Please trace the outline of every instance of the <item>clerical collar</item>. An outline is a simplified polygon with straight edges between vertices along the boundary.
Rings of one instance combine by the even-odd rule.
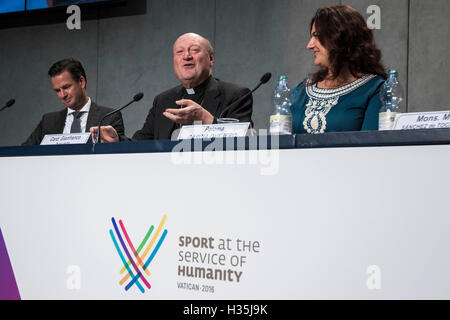
[[[185,91],[186,91],[188,95],[192,95],[199,94],[203,93],[208,85],[212,76],[210,76],[202,83],[198,86],[194,88],[186,88]]]

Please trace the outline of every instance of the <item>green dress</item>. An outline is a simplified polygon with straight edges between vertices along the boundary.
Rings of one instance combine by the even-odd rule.
[[[381,105],[381,101],[379,97],[379,92],[384,80],[381,76],[373,75],[366,75],[344,86],[334,89],[323,89],[319,88],[315,85],[311,86],[308,79],[295,86],[292,90],[291,96],[292,106],[291,105],[293,133],[317,133],[343,131],[378,130],[378,115]]]

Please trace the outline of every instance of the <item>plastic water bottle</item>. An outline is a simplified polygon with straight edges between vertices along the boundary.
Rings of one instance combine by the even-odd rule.
[[[403,89],[398,80],[398,72],[395,70],[389,70],[387,79],[383,85],[380,91],[380,97],[382,104],[379,113],[379,130],[392,130],[396,114],[399,112],[400,104],[403,99]]]
[[[275,109],[274,113],[270,117],[270,128],[269,130],[270,134],[292,134],[292,114],[290,109],[291,105],[291,93],[288,87],[287,82],[287,77],[282,75],[279,79],[277,87],[272,98]]]

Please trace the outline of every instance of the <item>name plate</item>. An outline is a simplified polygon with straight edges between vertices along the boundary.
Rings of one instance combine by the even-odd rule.
[[[240,122],[238,123],[226,123],[222,124],[200,125],[188,125],[182,127],[178,136],[178,139],[202,139],[219,138],[236,137],[240,137],[245,136],[249,128],[250,122]]]
[[[427,112],[409,113],[405,113],[397,114],[393,126],[393,130],[401,130],[424,129],[435,129],[450,128],[450,111],[438,111],[434,112]]]
[[[45,135],[42,141],[41,140],[41,145],[51,145],[72,144],[83,144],[87,143],[91,135],[89,132],[87,133],[65,134],[61,134]]]

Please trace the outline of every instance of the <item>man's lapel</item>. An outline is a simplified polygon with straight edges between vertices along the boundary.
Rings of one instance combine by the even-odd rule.
[[[51,132],[53,132],[56,134],[62,134],[64,130],[67,114],[67,108],[60,111],[57,116],[57,119],[54,124],[54,130],[51,130]]]
[[[101,118],[100,115],[100,111],[96,104],[93,102],[91,102],[91,106],[88,114],[88,118],[87,120],[85,132],[89,132],[89,129],[94,126],[97,126]]]
[[[202,105],[202,107],[208,111],[215,117],[219,117],[220,115],[215,113],[217,113],[221,102],[220,97],[220,93],[217,80],[213,77],[211,77],[210,81],[206,90]]]
[[[179,86],[175,91],[172,96],[167,99],[168,102],[167,105],[163,103],[161,113],[160,115],[156,115],[155,121],[158,121],[154,125],[156,129],[155,132],[155,139],[170,139],[173,131],[177,129],[177,124],[163,115],[162,113],[168,108],[180,108],[174,102],[180,100],[183,96],[183,87]]]

